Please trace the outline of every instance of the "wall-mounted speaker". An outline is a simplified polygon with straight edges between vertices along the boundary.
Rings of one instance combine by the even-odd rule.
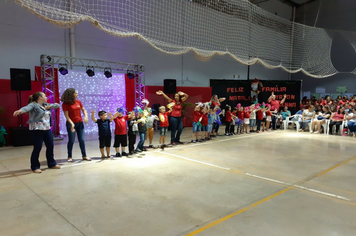
[[[176,80],[174,79],[164,79],[164,93],[167,94],[175,94],[176,92]]]
[[[31,73],[30,69],[24,69],[10,68],[11,89],[11,90],[16,91],[20,91],[31,90]]]

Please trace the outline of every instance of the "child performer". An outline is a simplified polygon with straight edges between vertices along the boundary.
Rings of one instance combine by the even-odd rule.
[[[230,135],[230,124],[232,120],[231,106],[227,105],[227,109],[225,117],[226,120],[225,135],[228,136]]]
[[[201,140],[203,141],[207,140],[208,136],[207,135],[208,117],[208,107],[205,105],[203,109],[202,109],[201,124],[202,125],[201,130]]]
[[[213,108],[211,107],[209,107],[208,114],[208,119],[207,134],[208,140],[210,140],[212,136],[212,132],[214,117],[217,115],[213,113]]]
[[[246,133],[250,133],[249,126],[250,115],[251,111],[250,112],[250,107],[245,107],[244,112],[244,132]]]
[[[110,113],[106,113],[106,111],[99,111],[98,113],[98,117],[99,115],[100,119],[96,119],[94,116],[95,110],[91,110],[91,118],[96,124],[97,122],[99,133],[99,145],[102,161],[106,158],[110,158],[110,156],[111,138],[112,138],[111,133],[110,122],[112,122],[113,118],[112,114]],[[104,151],[104,146],[106,149],[107,156],[105,156]],[[109,116],[111,118],[108,118],[108,114]]]
[[[128,115],[129,119],[128,124],[128,130],[129,150],[129,154],[127,155],[132,155],[136,153],[134,146],[136,141],[136,137],[138,132],[138,127],[135,113],[134,111],[130,111]]]
[[[235,124],[236,120],[235,118],[237,117],[237,113],[238,109],[235,107],[234,106],[232,113],[232,120],[230,124],[230,135],[235,135]]]
[[[244,122],[244,113],[243,109],[245,109],[241,106],[240,102],[239,104],[237,104],[238,111],[237,114],[238,118],[242,121],[237,125],[237,134],[243,134]]]
[[[114,114],[113,119],[115,123],[115,136],[114,147],[116,151],[116,157],[127,156],[129,155],[125,152],[125,148],[127,145],[127,126],[126,121],[128,120],[128,116],[123,116],[123,113],[127,111],[123,108],[118,108],[116,113]],[[121,144],[121,148],[122,152],[120,155],[120,148],[119,150]]]
[[[146,110],[145,111],[141,111],[143,110],[139,108],[138,110],[139,110],[137,117],[138,119],[137,124],[138,122],[138,128],[140,140],[135,150],[139,152],[146,151],[148,150],[144,147],[144,143],[146,138],[147,132],[147,128],[146,124],[147,120],[147,114],[148,114]]]
[[[193,114],[193,130],[191,143],[196,143],[197,139],[198,141],[198,137],[200,130],[200,124],[199,119],[200,119],[202,115],[201,110],[201,103],[199,103],[195,108]]]
[[[159,113],[160,127],[160,137],[159,144],[162,149],[164,149],[166,146],[165,142],[169,124],[168,117],[168,116],[172,110],[172,108],[170,105],[170,110],[166,112],[165,106],[161,106],[160,108],[159,106],[160,115]]]
[[[153,124],[154,120],[159,120],[157,116],[156,115],[152,115],[152,109],[150,108],[148,108],[146,109],[148,113],[146,125],[147,127],[147,133],[146,140],[149,139],[149,148],[153,148],[152,142],[153,140],[154,135],[154,131]]]
[[[251,108],[250,113],[250,118],[249,123],[250,121],[249,127],[250,125],[250,132],[256,132],[256,107],[258,107],[254,104],[252,104],[250,108]]]
[[[265,106],[264,103],[261,107],[256,110],[257,111],[256,114],[257,131],[258,134],[260,132],[261,124],[262,126],[262,132],[264,131],[266,119],[265,111],[266,109],[265,110]]]

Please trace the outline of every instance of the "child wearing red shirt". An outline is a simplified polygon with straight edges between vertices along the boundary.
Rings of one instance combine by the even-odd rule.
[[[160,127],[160,131],[159,148],[160,146],[163,150],[165,146],[166,147],[165,141],[167,132],[168,130],[169,123],[168,118],[168,116],[172,110],[172,109],[166,112],[166,110],[165,106],[161,106],[160,108],[159,106],[160,115],[159,113]]]
[[[227,106],[227,111],[225,117],[226,124],[225,131],[225,135],[228,136],[230,135],[230,126],[232,119],[232,117],[231,106]]]
[[[129,118],[126,114],[126,116],[123,116],[123,113],[117,111],[114,115],[115,129],[115,136],[114,147],[116,151],[116,157],[127,156],[129,155],[125,152],[125,148],[127,145],[127,123],[126,123]],[[119,150],[121,144],[121,149],[122,151],[121,156]]]
[[[243,134],[244,120],[244,111],[243,113],[244,108],[242,106],[238,108],[237,117],[238,115],[238,117],[241,121],[237,126],[237,134]]]
[[[202,141],[209,140],[208,137],[207,133],[208,119],[208,108],[206,107],[204,107],[202,111],[201,120],[201,126],[202,124],[201,131],[201,139]]]
[[[266,108],[263,106],[260,108],[255,110],[257,111],[256,114],[257,131],[258,134],[260,132],[260,128],[262,124],[262,132],[264,131],[266,119],[265,116],[265,112]]]
[[[232,116],[232,120],[230,124],[230,135],[235,135],[235,123],[238,109],[235,107],[234,109],[233,107]]]
[[[250,110],[249,111],[250,107],[246,107],[243,116],[244,114],[244,131],[245,133],[249,133],[249,120],[251,111]]]
[[[194,142],[198,141],[198,137],[201,127],[200,128],[201,124],[198,122],[201,121],[202,116],[201,109],[200,105],[197,105],[194,110],[193,115],[193,130],[191,143],[196,143]],[[201,141],[200,139],[199,141]]]

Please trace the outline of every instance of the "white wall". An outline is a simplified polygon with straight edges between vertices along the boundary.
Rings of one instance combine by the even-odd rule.
[[[144,64],[146,69],[145,77],[147,85],[163,85],[163,79],[169,78],[173,79],[177,79],[177,85],[192,86],[209,86],[209,79],[233,79],[233,75],[237,78],[239,74],[241,79],[247,79],[247,66],[240,63],[227,56],[216,56],[211,60],[207,62],[202,62],[197,59],[193,53],[188,53],[182,56],[169,55],[155,49],[143,41],[133,37],[127,38],[119,38],[108,34],[94,27],[88,22],[83,22],[75,27],[76,49],[76,57],[103,60]],[[6,79],[10,78],[9,68],[29,68],[33,71],[34,66],[40,65],[40,54],[46,54],[64,56],[69,56],[68,29],[59,28],[49,23],[16,4],[11,1],[0,1],[0,78]],[[256,77],[260,79],[288,79],[288,73],[280,69],[271,70],[259,65],[253,65],[250,69],[250,80]]]

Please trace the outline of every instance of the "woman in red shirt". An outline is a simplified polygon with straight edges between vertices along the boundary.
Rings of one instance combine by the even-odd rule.
[[[171,144],[174,145],[178,144],[182,144],[182,142],[180,142],[180,136],[183,130],[182,115],[181,110],[182,112],[182,103],[189,97],[186,93],[179,91],[180,92],[174,94],[174,99],[169,98],[163,91],[160,90],[156,92],[157,95],[161,95],[164,96],[169,103],[174,103],[172,109],[170,122],[171,128]]]
[[[332,129],[334,125],[336,126],[336,130],[335,135],[338,135],[338,133],[340,126],[345,119],[345,117],[344,108],[339,108],[337,112],[333,113],[330,118],[329,129],[329,134],[332,134]]]
[[[75,139],[75,133],[77,133],[79,143],[83,160],[91,161],[91,159],[87,157],[85,148],[84,135],[84,126],[82,117],[80,112],[83,112],[84,116],[84,123],[87,124],[88,122],[88,117],[87,113],[82,104],[78,99],[77,101],[78,93],[74,88],[69,88],[64,91],[61,97],[61,101],[63,102],[62,106],[66,120],[67,120],[66,125],[68,136],[67,150],[68,152],[68,162],[72,162],[72,152],[73,146]]]

